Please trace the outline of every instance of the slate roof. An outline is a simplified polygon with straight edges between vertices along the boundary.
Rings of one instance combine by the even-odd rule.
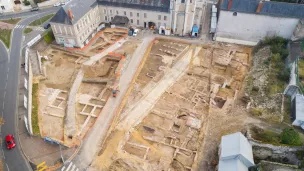
[[[117,7],[130,8],[138,9],[143,10],[147,10],[165,12],[170,12],[170,0],[97,0],[100,5],[113,6]]]
[[[242,12],[247,13],[257,14],[267,15],[279,17],[300,18],[304,18],[304,5],[302,4],[291,3],[287,3],[271,1],[267,1],[263,2],[262,10],[258,13],[256,11],[256,10],[260,1],[258,0],[232,0],[232,5],[230,9],[230,11]],[[221,10],[228,10],[228,8],[229,0],[223,0],[221,4]]]
[[[61,7],[55,15],[50,21],[51,22],[65,24],[71,25],[74,24],[82,17],[91,9],[94,8],[97,4],[96,0],[72,0],[65,5]],[[74,16],[72,21],[69,17],[68,15],[68,9],[71,9],[73,16]]]

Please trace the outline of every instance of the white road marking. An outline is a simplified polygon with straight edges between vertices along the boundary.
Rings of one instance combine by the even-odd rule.
[[[10,171],[8,165],[6,164],[8,171]]]
[[[6,90],[7,87],[7,83],[6,81],[5,88]]]
[[[4,104],[5,104],[3,100],[3,111],[4,109]]]
[[[6,95],[6,90],[4,93],[4,100]]]
[[[71,161],[67,169],[65,170],[68,171],[70,169],[73,164]]]
[[[5,80],[8,80],[8,73],[7,75],[7,79]]]

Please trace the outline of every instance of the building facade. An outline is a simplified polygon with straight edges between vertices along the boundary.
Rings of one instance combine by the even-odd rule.
[[[12,0],[0,0],[0,13],[13,12],[14,10],[14,1]]]
[[[301,21],[301,18],[304,18],[304,5],[288,3],[284,3],[271,1],[247,0],[222,0],[220,3],[220,7],[217,28],[215,36],[215,40],[218,41],[233,43],[249,45],[255,45],[266,37],[278,36],[290,39],[292,38],[296,29]]]
[[[153,27],[161,30],[160,33],[164,34],[166,30],[170,30],[171,34],[183,36],[191,33],[193,26],[200,28],[201,24],[203,1],[201,0],[149,0],[151,1],[143,0],[144,1],[136,0],[91,0],[84,2],[80,0],[72,0],[59,10],[50,22],[57,43],[62,44],[67,47],[83,47],[100,29],[100,23],[112,23],[113,19],[119,17],[127,17],[129,22],[123,26],[131,26],[143,28],[149,28]]]

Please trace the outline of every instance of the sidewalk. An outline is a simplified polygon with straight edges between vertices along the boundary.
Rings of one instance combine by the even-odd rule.
[[[36,165],[44,161],[45,161],[47,166],[51,166],[55,165],[58,161],[61,161],[61,154],[59,145],[53,144],[46,142],[40,137],[36,137],[30,136],[26,128],[24,120],[24,115],[25,115],[27,111],[24,106],[24,96],[27,92],[27,90],[24,86],[24,78],[26,77],[26,73],[24,69],[22,68],[20,72],[19,94],[18,119],[18,135],[20,140],[21,150],[22,152],[30,162],[35,164]],[[69,149],[65,147],[61,146],[62,154],[62,155],[64,159],[65,160],[71,156],[74,151],[74,149],[73,148]],[[21,63],[24,63],[24,56],[21,61]]]

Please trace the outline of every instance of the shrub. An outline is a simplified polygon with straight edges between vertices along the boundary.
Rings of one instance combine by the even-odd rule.
[[[280,37],[266,37],[263,43],[267,45],[273,45],[280,44],[286,46],[288,42],[288,40],[284,38]]]
[[[27,34],[33,31],[33,29],[31,28],[25,28],[24,31],[25,34]]]
[[[303,143],[299,134],[295,129],[291,128],[285,128],[282,133],[281,138],[281,142],[284,144],[290,145],[294,145],[299,146],[297,145],[302,145]]]
[[[31,3],[27,0],[24,0],[23,2],[25,6],[29,6],[30,4]]]
[[[253,86],[252,89],[252,91],[258,92],[259,91],[259,87],[255,86]]]
[[[49,30],[45,36],[44,37],[45,42],[49,44],[52,43],[55,38],[54,37],[52,30]]]
[[[289,80],[290,74],[290,69],[286,68],[284,69],[279,72],[277,78],[278,76],[278,79],[285,82]]]

